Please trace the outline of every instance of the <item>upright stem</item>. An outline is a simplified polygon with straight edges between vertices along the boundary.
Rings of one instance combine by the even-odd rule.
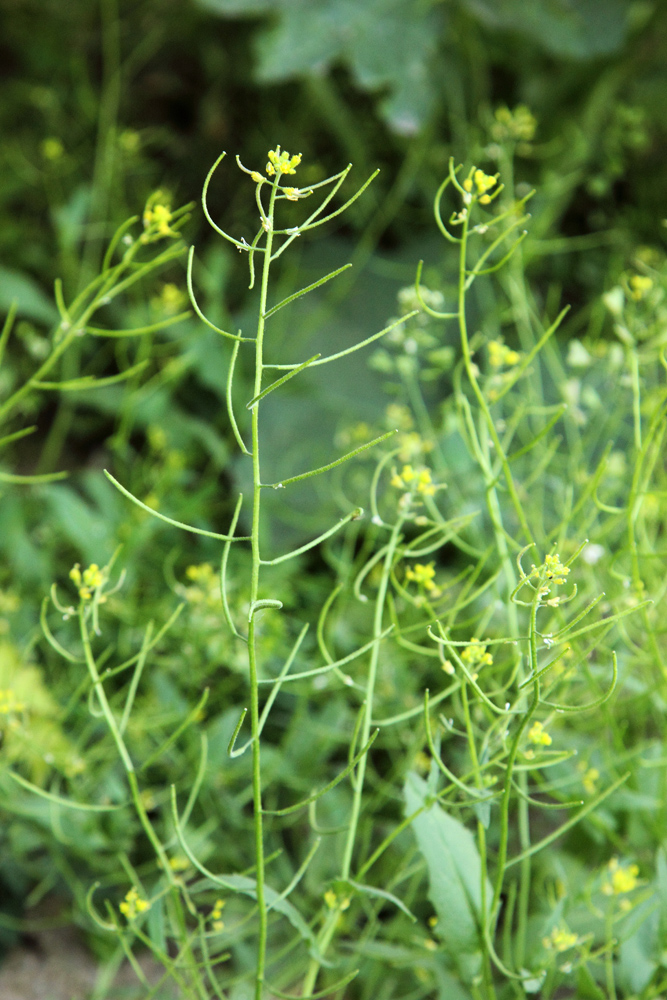
[[[389,580],[404,518],[399,517],[392,530],[385,557],[375,605],[373,636],[376,641],[372,648],[367,679],[364,713],[359,741],[362,747],[369,741],[372,722],[374,692],[377,676],[380,642],[385,604]],[[345,846],[340,878],[344,881],[350,877],[350,873],[363,793],[367,755],[363,755],[360,761],[355,775],[352,779],[354,793],[350,820]],[[329,910],[318,937],[318,949],[321,954],[325,953],[333,937],[338,921],[340,910],[336,908]],[[304,982],[302,993],[304,997],[310,996],[314,988],[321,964],[317,959],[312,958]]]
[[[467,244],[469,228],[469,211],[462,225],[459,263],[458,318],[463,357],[467,375],[483,415],[487,429],[502,467],[507,486],[520,526],[527,541],[532,541],[532,535],[513,481],[511,470],[486,399],[479,385],[471,357],[467,328],[466,309]],[[512,772],[521,735],[538,702],[534,701],[519,727],[515,736],[506,773],[506,782],[501,809],[501,842],[498,860],[498,872],[492,905],[489,913],[490,927],[494,927],[497,916],[500,891],[503,883],[507,846]],[[487,503],[509,593],[514,589],[516,578],[502,521],[502,513],[494,478],[489,468],[482,468],[487,482]],[[517,954],[523,959],[531,877],[531,862],[528,856],[521,865],[520,888],[518,903],[518,935]],[[528,804],[525,798],[520,798],[517,806],[520,845],[523,851],[530,845],[530,826]],[[511,633],[518,636],[518,619],[515,606],[511,601],[507,608]],[[534,646],[534,617],[531,622],[533,641],[531,648],[531,671],[536,672],[536,650]],[[527,787],[527,774],[520,772],[518,779],[521,789],[525,794]],[[480,841],[480,850],[484,845]]]
[[[252,408],[252,442],[253,500],[251,541],[252,559],[250,604],[251,610],[248,634],[248,649],[252,751],[252,777],[256,865],[256,887],[259,916],[258,948],[255,987],[255,1000],[261,1000],[265,971],[267,936],[267,913],[265,899],[265,877],[259,724],[259,701],[254,604],[258,600],[261,558],[260,551],[260,505],[261,491],[259,437],[259,403]],[[261,391],[263,368],[263,344],[273,233],[274,207],[278,184],[276,179],[272,189],[268,214],[268,226],[262,274],[259,310],[255,348],[255,365],[254,396],[258,396]]]
[[[394,525],[385,557],[375,605],[373,636],[375,640],[371,653],[367,681],[363,720],[360,737],[360,746],[365,746],[369,739],[372,721],[374,692],[378,668],[380,645],[379,638],[381,634],[388,583],[404,518],[399,517]],[[367,759],[366,753],[360,760],[353,782],[354,791],[352,809],[341,870],[341,879],[349,878],[355,841],[361,806]]]

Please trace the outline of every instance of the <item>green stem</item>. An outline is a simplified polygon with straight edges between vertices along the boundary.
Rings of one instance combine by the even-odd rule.
[[[390,576],[404,519],[400,516],[394,525],[386,551],[375,607],[373,633],[374,643],[371,654],[367,679],[364,713],[359,737],[360,745],[363,746],[369,741],[372,726],[374,693],[377,676],[380,646],[379,638],[382,632],[384,609]],[[359,763],[356,775],[353,779],[353,802],[346,840],[340,878],[345,881],[349,878],[358,824],[361,810],[367,755],[363,755]],[[328,914],[318,937],[318,946],[320,953],[324,955],[333,937],[337,924],[338,910],[333,910]],[[321,964],[317,959],[312,959],[305,978],[302,993],[304,997],[310,995],[314,988]]]
[[[255,988],[255,999],[261,1000],[265,973],[268,917],[265,899],[265,870],[261,781],[260,735],[256,637],[256,614],[252,610],[248,633],[248,650],[252,751],[252,778],[256,864],[256,885],[259,926]],[[251,540],[252,560],[250,605],[252,609],[258,598],[261,561],[260,542],[260,514],[261,492],[259,432],[259,404],[252,409],[252,442],[253,498]],[[267,218],[268,228],[263,263],[257,331],[255,346],[255,365],[254,396],[259,396],[262,389],[263,363],[263,344],[273,237],[273,227],[275,200],[278,187],[279,174],[272,188]]]

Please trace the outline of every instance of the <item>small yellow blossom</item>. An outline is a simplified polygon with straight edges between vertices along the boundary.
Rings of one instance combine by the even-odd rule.
[[[175,315],[187,302],[187,297],[183,291],[174,283],[167,283],[162,286],[160,294],[151,299],[151,304],[156,311],[164,313],[168,315]]]
[[[130,922],[134,920],[137,916],[149,909],[150,903],[146,900],[140,897],[137,890],[133,887],[127,893],[124,901],[119,904],[119,910],[126,918]]]
[[[565,578],[569,575],[570,571],[569,567],[562,565],[558,553],[546,555],[544,566],[546,573],[547,579],[552,581],[556,584],[561,584],[565,583]]]
[[[451,676],[455,673],[455,668],[451,661],[445,658],[441,665],[442,670],[447,674]]]
[[[480,668],[490,665],[494,662],[491,654],[487,652],[486,643],[482,643],[474,639],[462,652],[461,658],[466,665],[470,667],[474,666]]]
[[[270,176],[288,174],[294,174],[302,159],[301,153],[291,156],[287,151],[281,152],[279,144],[276,149],[268,152],[268,161],[266,165],[266,173]]]
[[[492,367],[497,368],[516,365],[519,361],[521,356],[517,351],[509,348],[499,340],[490,340],[487,346],[489,358],[489,362]]]
[[[437,490],[437,486],[433,483],[430,471],[424,467],[416,469],[410,464],[405,464],[399,474],[394,468],[391,480],[391,485],[399,489],[415,490],[419,494],[423,496],[433,496]]]
[[[164,193],[158,190],[151,195],[146,205],[143,216],[143,223],[145,232],[142,238],[144,242],[151,239],[178,235],[170,226],[172,215],[170,205],[165,199]]]
[[[639,867],[635,864],[624,867],[619,864],[618,858],[614,857],[610,861],[607,867],[608,879],[602,886],[602,892],[606,895],[618,895],[631,892],[638,886]]]
[[[406,488],[415,479],[416,474],[411,464],[405,464],[403,468],[400,474],[399,474],[394,471],[391,482],[391,485],[399,488]]]
[[[174,872],[181,872],[186,870],[190,867],[190,863],[188,859],[181,855],[170,858],[168,867]]]
[[[543,937],[542,942],[543,946],[549,950],[553,950],[559,953],[563,952],[573,947],[578,941],[577,935],[569,931],[562,927],[558,928],[553,928],[549,936]]]
[[[0,690],[0,715],[7,715],[24,711],[26,707],[24,703],[17,700],[13,689]]]
[[[490,129],[492,137],[498,142],[510,140],[517,140],[529,143],[533,138],[537,127],[537,122],[527,105],[520,104],[512,110],[505,106],[498,107],[494,113],[494,121]]]
[[[541,722],[535,721],[532,725],[528,733],[528,740],[535,745],[548,746],[552,744],[552,737],[545,731]]]
[[[415,564],[414,568],[408,567],[406,570],[406,579],[414,582],[423,587],[434,595],[439,594],[439,589],[434,582],[435,572],[435,565],[433,561],[426,565],[422,564]]]
[[[250,175],[252,180],[256,183],[263,183],[264,179],[260,173],[256,171],[252,171]]]
[[[288,200],[293,201],[298,201],[301,193],[298,188],[290,187],[286,187],[283,189],[285,195]]]
[[[600,777],[600,773],[598,769],[594,767],[591,767],[587,769],[584,768],[584,772],[581,780],[585,791],[589,794],[594,794],[596,790],[596,783]]]
[[[418,473],[417,480],[417,492],[425,496],[433,496],[436,491],[436,487],[433,483],[429,469],[423,469]]]
[[[91,600],[95,590],[99,590],[103,585],[105,581],[104,573],[95,562],[82,572],[78,563],[70,570],[69,576],[77,588],[80,598],[85,601]]]
[[[629,278],[630,294],[635,301],[643,300],[653,287],[653,280],[649,277],[641,275],[634,275]]]
[[[219,898],[218,898],[215,903],[210,915],[212,929],[217,933],[224,931],[224,923],[221,919],[222,910],[225,905],[225,901]]]
[[[479,202],[482,204],[488,204],[491,200],[491,196],[487,193],[496,186],[498,179],[498,175],[491,176],[484,173],[481,169],[473,168],[463,184],[465,191],[469,193],[473,193],[473,187],[475,187]]]

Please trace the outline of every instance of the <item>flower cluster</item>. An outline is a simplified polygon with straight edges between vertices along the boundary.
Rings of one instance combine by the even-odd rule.
[[[594,767],[589,767],[585,762],[581,762],[578,766],[578,769],[582,776],[581,779],[583,787],[587,794],[594,794],[596,790],[596,783],[600,777],[600,773],[598,769]]]
[[[433,598],[438,596],[442,593],[434,582],[435,572],[435,565],[433,561],[427,564],[416,563],[414,567],[407,567],[405,576],[407,580],[414,582],[419,586],[423,587]]]
[[[95,591],[99,591],[105,583],[105,574],[96,563],[92,564],[81,573],[80,564],[77,563],[70,571],[69,576],[74,583],[78,591],[80,599],[87,602],[92,599]],[[104,597],[100,597],[100,601],[104,601]]]
[[[487,650],[486,643],[479,642],[478,640],[473,640],[463,651],[461,655],[462,661],[469,667],[474,667],[481,669],[482,667],[492,665],[493,661],[492,655]]]
[[[511,349],[499,340],[492,340],[488,342],[487,347],[490,365],[495,368],[507,367],[516,365],[519,361],[521,356],[516,350]]]
[[[192,585],[184,589],[185,597],[189,603],[209,607],[218,607],[220,600],[220,589],[216,572],[210,562],[188,566],[186,570],[186,576]]]
[[[578,942],[578,936],[562,927],[554,927],[549,935],[542,938],[542,943],[545,948],[560,953],[570,949]]]
[[[618,895],[628,893],[634,890],[639,885],[639,868],[635,863],[625,867],[619,864],[618,858],[614,857],[610,861],[607,867],[607,872],[608,876],[607,880],[602,886],[602,892],[606,895]]]
[[[25,704],[17,700],[13,689],[0,689],[0,715],[7,715],[21,712],[25,710]]]
[[[265,169],[268,176],[294,174],[302,159],[302,154],[291,155],[286,151],[282,152],[279,144],[276,149],[268,152],[268,161]]]
[[[219,898],[215,902],[215,903],[210,915],[211,924],[212,930],[218,933],[222,932],[224,929],[224,923],[221,919],[222,910],[225,905],[225,901]]]
[[[481,169],[473,167],[468,176],[463,183],[463,187],[466,192],[473,197],[476,197],[480,204],[487,204],[491,202],[493,196],[488,193],[498,184],[498,175],[487,175]]]
[[[569,567],[565,566],[561,563],[558,553],[548,554],[545,558],[544,566],[547,580],[551,581],[556,584],[562,584],[566,582],[566,578],[570,572]]]
[[[391,485],[399,489],[407,490],[409,493],[414,491],[423,496],[431,497],[436,493],[437,486],[433,483],[430,471],[425,468],[414,469],[411,464],[405,464],[399,474],[394,468],[391,481]]]
[[[119,904],[119,910],[126,918],[128,922],[133,921],[136,917],[150,908],[150,903],[139,896],[137,889],[133,887],[128,892],[125,897],[124,901]]]
[[[144,233],[142,237],[142,242],[147,242],[164,237],[178,236],[177,232],[171,228],[172,213],[171,208],[162,191],[156,191],[149,198],[143,214]]]
[[[348,909],[350,905],[350,901],[349,897],[339,897],[333,889],[329,889],[324,894],[324,899],[329,909],[337,909],[341,911]]]
[[[529,108],[522,104],[511,110],[506,106],[498,107],[494,113],[494,120],[490,129],[491,135],[496,142],[511,141],[520,141],[526,143],[530,142],[534,137],[537,126],[537,121]]]
[[[636,274],[629,278],[630,295],[633,300],[640,301],[646,297],[653,287],[653,280],[647,276]]]
[[[535,721],[530,728],[528,732],[528,740],[535,745],[542,746],[548,746],[552,744],[552,737],[545,731],[542,723],[538,721]]]

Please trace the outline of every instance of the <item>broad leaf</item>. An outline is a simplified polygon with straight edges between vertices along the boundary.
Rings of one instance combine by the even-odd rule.
[[[436,933],[441,937],[462,978],[468,983],[478,972],[481,964],[482,940],[481,932],[482,916],[482,895],[481,862],[474,838],[470,831],[435,803],[415,818],[412,825],[421,852],[427,864],[429,879],[429,896],[437,915]],[[415,772],[409,772],[404,789],[407,814],[413,813],[425,804],[428,798],[427,784]],[[492,889],[487,879],[486,898],[488,908],[492,895]]]
[[[628,0],[533,0],[532,4],[521,0],[463,0],[464,6],[483,23],[492,28],[512,31],[529,36],[545,50],[561,57],[583,59],[612,54],[622,47],[627,31]]]

